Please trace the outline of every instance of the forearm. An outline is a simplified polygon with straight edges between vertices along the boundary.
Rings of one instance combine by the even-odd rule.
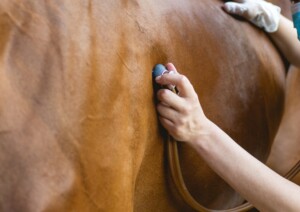
[[[215,172],[217,173],[238,192],[246,199],[257,207],[260,211],[300,211],[300,189],[298,186],[283,178],[256,159],[248,153],[231,139],[228,135],[212,123],[212,125],[210,133],[194,141],[192,145]]]
[[[279,22],[279,26],[277,31],[273,33],[269,33],[270,37],[274,42],[278,48],[283,54],[290,63],[292,65],[297,66],[295,67],[300,67],[300,42],[297,38],[297,33],[294,27],[293,28],[293,23],[288,19],[281,15]]]

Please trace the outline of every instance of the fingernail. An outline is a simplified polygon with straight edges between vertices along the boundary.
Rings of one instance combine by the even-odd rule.
[[[167,62],[166,67],[168,70],[169,71],[175,71],[176,69],[173,63],[168,63]]]

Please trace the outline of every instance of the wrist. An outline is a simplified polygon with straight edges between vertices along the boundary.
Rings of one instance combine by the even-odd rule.
[[[206,129],[206,133],[204,133],[198,136],[194,141],[190,143],[191,147],[197,151],[198,153],[205,161],[210,163],[216,159],[216,155],[218,159],[218,157],[224,157],[221,155],[226,155],[227,153],[231,151],[234,146],[235,142],[220,128],[217,125],[210,121],[210,122]]]
[[[205,146],[215,138],[219,128],[218,126],[208,119],[206,123],[199,132],[194,139],[188,142],[188,144],[194,148],[194,149],[205,148]]]

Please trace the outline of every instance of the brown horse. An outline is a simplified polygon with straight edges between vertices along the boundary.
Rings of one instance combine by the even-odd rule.
[[[187,211],[191,210],[182,200],[175,189],[168,172],[164,150],[164,137],[158,123],[153,98],[151,71],[156,63],[173,62],[181,72],[187,75],[194,85],[206,114],[248,151],[260,160],[265,162],[281,117],[285,82],[285,67],[278,52],[264,33],[247,22],[228,15],[222,9],[223,1],[215,0],[111,0],[107,1],[77,0],[1,0],[0,5],[0,56],[1,60],[0,95],[0,211]],[[233,207],[243,202],[242,198],[224,182],[188,147],[180,145],[180,154],[184,176],[188,187],[196,199],[207,207],[222,209]]]

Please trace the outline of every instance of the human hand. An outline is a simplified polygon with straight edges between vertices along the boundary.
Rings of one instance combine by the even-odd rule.
[[[193,87],[188,79],[184,75],[178,74],[173,64],[169,63],[166,67],[168,71],[174,71],[174,74],[165,74],[160,76],[155,79],[157,83],[166,86],[171,85],[175,85],[179,93],[178,95],[168,89],[160,89],[157,93],[157,97],[160,102],[159,102],[157,106],[157,110],[159,114],[159,119],[162,125],[176,140],[191,143],[196,140],[201,136],[207,134],[207,127],[210,122],[204,114],[197,95]]]
[[[257,26],[264,29],[267,32],[273,32],[277,31],[279,23],[281,9],[277,6],[263,0],[235,0],[235,2],[226,2],[224,6],[225,11],[229,12],[227,13],[238,15],[243,17],[251,22]]]

